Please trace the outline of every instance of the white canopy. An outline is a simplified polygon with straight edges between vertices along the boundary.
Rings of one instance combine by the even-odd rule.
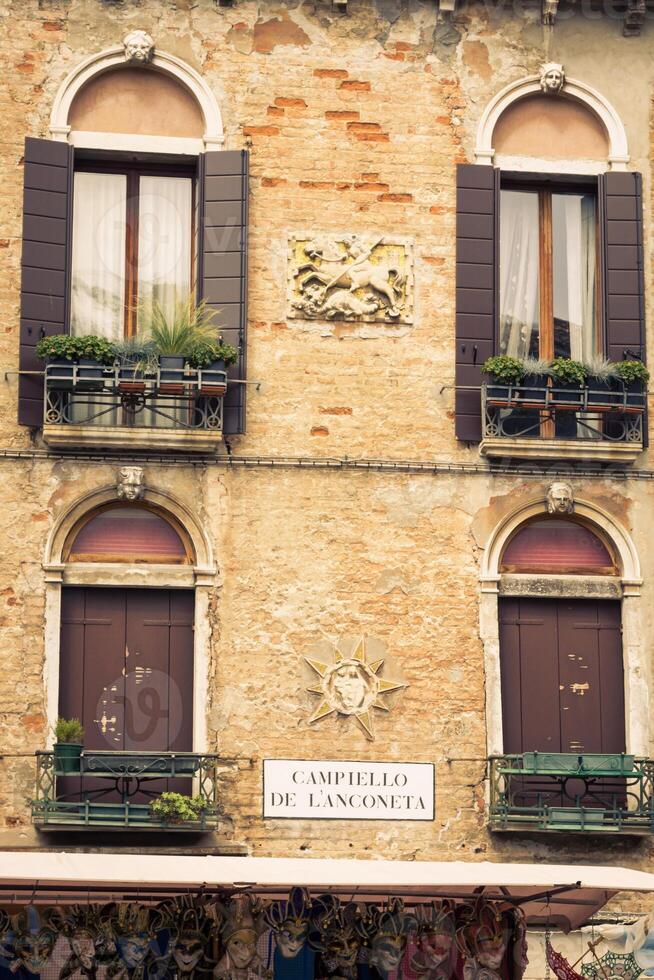
[[[146,900],[203,890],[210,893],[246,888],[257,894],[282,897],[295,885],[307,887],[314,895],[327,891],[357,900],[375,900],[392,894],[417,902],[439,897],[466,898],[476,894],[520,904],[532,924],[550,922],[567,930],[579,926],[619,891],[654,891],[654,874],[618,867],[599,866],[473,862],[433,862],[411,861],[265,858],[220,856],[187,856],[152,854],[57,852],[0,852],[0,901],[66,902],[125,898]]]

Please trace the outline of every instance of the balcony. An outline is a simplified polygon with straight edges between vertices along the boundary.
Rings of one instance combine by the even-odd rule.
[[[223,397],[227,384],[225,372],[180,370],[173,380],[161,380],[161,370],[139,377],[118,367],[92,369],[93,377],[88,377],[90,371],[77,363],[47,364],[45,372],[45,385],[43,439],[50,447],[63,449],[101,448],[105,450],[174,451],[205,454],[215,452],[222,441]],[[167,378],[176,372],[166,371]]]
[[[52,751],[36,752],[36,795],[32,802],[32,822],[41,831],[68,831],[78,829],[115,831],[126,830],[204,833],[215,830],[218,825],[217,770],[218,756],[192,753],[98,752],[84,751],[78,758],[62,760]],[[153,811],[150,804],[166,791],[178,792],[185,796],[200,797],[204,804],[197,819],[173,822],[160,819]]]
[[[513,457],[525,459],[550,458],[600,462],[629,463],[637,459],[643,448],[644,415],[646,406],[646,392],[630,390],[621,386],[620,390],[581,388],[532,387],[523,385],[501,385],[489,383],[482,386],[482,406],[483,432],[479,452],[490,459]]]
[[[654,761],[621,754],[575,754],[530,752],[519,755],[494,756],[490,760],[490,827],[492,831],[581,832],[603,834],[648,835],[654,832]]]

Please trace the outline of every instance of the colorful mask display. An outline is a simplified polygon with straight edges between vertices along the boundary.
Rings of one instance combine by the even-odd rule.
[[[0,908],[0,980],[127,980],[405,980],[521,980],[526,964],[525,923],[521,912],[507,904],[482,900],[457,904],[445,900],[419,904],[407,912],[401,899],[391,899],[384,905],[343,902],[331,894],[312,898],[304,888],[293,888],[287,899],[265,902],[245,892],[226,898],[187,896],[154,904],[130,902],[56,908],[28,906],[15,916]],[[582,980],[576,973],[567,976],[550,945],[547,954],[559,980]],[[636,980],[628,969],[615,980]]]

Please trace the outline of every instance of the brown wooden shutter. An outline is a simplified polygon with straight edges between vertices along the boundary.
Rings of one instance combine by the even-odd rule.
[[[498,220],[499,204],[499,171],[491,166],[466,164],[457,166],[457,203],[456,226],[457,243],[456,266],[456,358],[455,385],[456,436],[459,440],[480,441],[482,432],[481,411],[481,376],[480,365],[495,352],[496,321]]]
[[[42,336],[67,332],[69,303],[68,293],[72,198],[73,148],[66,143],[41,139],[27,138],[25,142],[20,346],[19,371],[42,371],[44,365],[36,358],[35,347]],[[43,424],[43,378],[35,375],[19,375],[18,421],[22,424],[37,427]]]
[[[199,262],[199,294],[209,305],[219,311],[217,320],[225,341],[240,350],[239,361],[229,372],[229,377],[245,381],[246,374],[247,278],[248,151],[211,151],[200,156],[199,175],[200,227]],[[246,384],[229,385],[224,404],[224,434],[245,432]]]
[[[644,285],[642,209],[642,174],[630,172],[608,172],[600,177],[604,311],[606,355],[609,359],[617,361],[629,356],[628,351],[645,361]]]

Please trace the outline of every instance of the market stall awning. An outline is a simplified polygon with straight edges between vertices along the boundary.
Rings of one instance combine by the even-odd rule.
[[[0,852],[0,901],[70,902],[127,899],[153,900],[187,892],[218,893],[246,889],[263,896],[282,897],[296,884],[307,888],[314,894],[331,892],[347,899],[374,901],[390,895],[401,896],[410,903],[445,897],[464,900],[477,895],[521,905],[531,924],[550,922],[567,930],[578,927],[619,891],[654,892],[654,874],[619,867],[514,863],[262,858],[218,856],[186,856],[154,854],[39,852]]]

